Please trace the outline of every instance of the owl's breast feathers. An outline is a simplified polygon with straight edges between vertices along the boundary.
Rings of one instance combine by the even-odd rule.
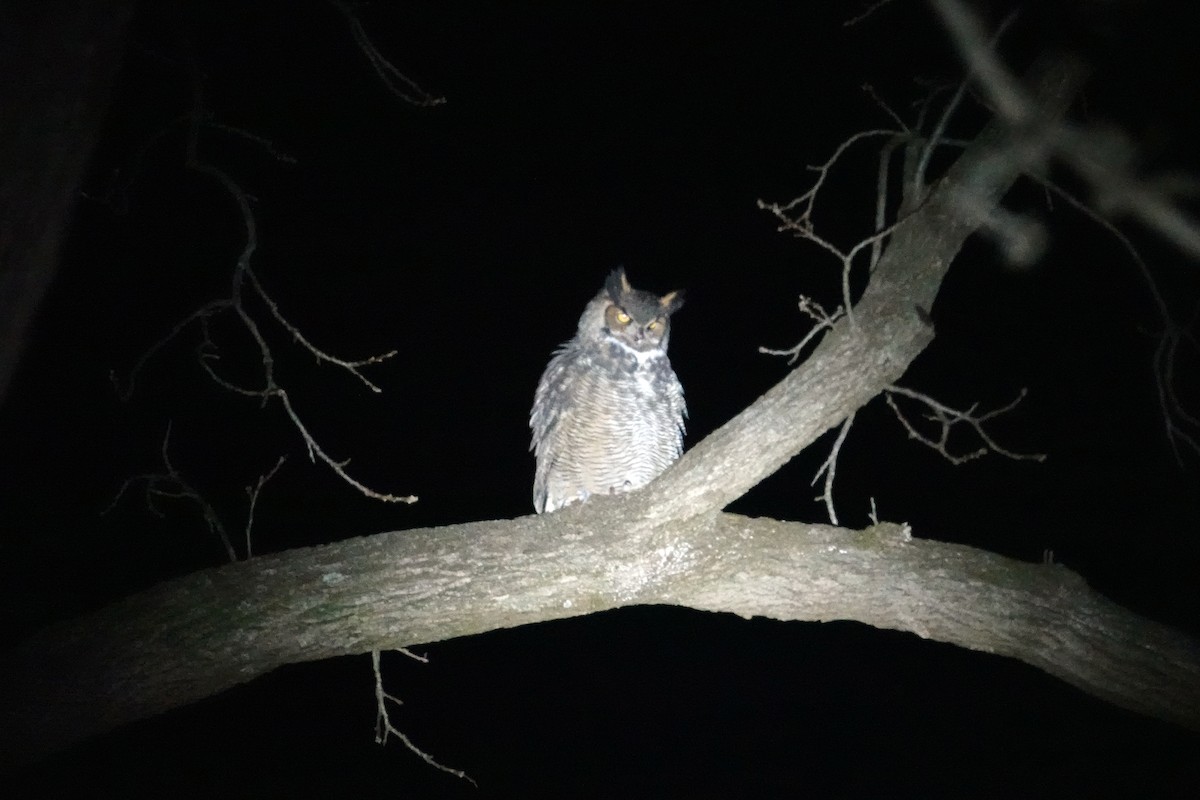
[[[573,339],[555,353],[539,382],[530,419],[533,434],[531,447],[538,458],[533,501],[538,512],[552,510],[594,494],[627,491],[647,484],[681,455],[686,409],[682,389],[664,350],[641,352],[615,341],[600,341],[584,345]]]

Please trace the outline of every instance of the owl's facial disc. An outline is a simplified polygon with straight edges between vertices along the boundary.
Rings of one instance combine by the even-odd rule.
[[[659,348],[666,329],[666,319],[658,316],[644,320],[635,318],[622,307],[614,304],[608,306],[605,312],[605,327],[610,337],[628,348],[641,352],[648,352]]]

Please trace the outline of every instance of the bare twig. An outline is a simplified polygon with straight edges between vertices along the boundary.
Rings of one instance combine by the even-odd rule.
[[[125,388],[121,387],[115,370],[109,370],[109,379],[121,402],[128,402],[134,393],[138,376],[148,361],[173,340],[185,329],[194,322],[203,321],[228,307],[228,300],[217,300],[208,303],[192,312],[178,323],[164,336],[155,342],[139,357],[130,371]]]
[[[318,458],[325,463],[340,477],[365,495],[382,501],[412,503],[418,499],[414,496],[399,496],[371,489],[345,472],[345,463],[334,460],[319,446],[295,410],[286,391],[276,383],[273,353],[256,321],[245,308],[242,296],[243,283],[248,278],[260,297],[264,298],[276,319],[314,355],[342,366],[375,391],[380,390],[357,371],[357,367],[385,359],[395,352],[357,362],[344,361],[327,355],[303,338],[298,330],[284,319],[277,307],[266,294],[250,266],[250,260],[257,246],[256,222],[246,193],[228,174],[213,165],[194,163],[191,167],[217,180],[234,199],[239,209],[246,234],[246,241],[233,272],[230,304],[257,346],[263,370],[263,388],[259,390],[246,390],[220,378],[211,367],[212,356],[201,361],[210,376],[223,386],[243,395],[258,395],[263,406],[272,398],[278,398],[304,441],[311,460]]]
[[[929,164],[933,154],[945,134],[945,130],[952,116],[959,106],[968,83],[964,80],[960,82],[947,105],[944,109],[924,146],[921,150],[911,177],[911,183],[907,191],[911,192],[912,203],[919,202],[926,192],[925,179]]]
[[[871,16],[882,7],[890,4],[894,0],[873,0],[864,10],[843,22],[843,27],[851,27],[863,21]]]
[[[249,194],[225,170],[201,160],[197,152],[201,130],[213,126],[202,104],[202,89],[199,76],[195,76],[195,95],[186,149],[188,168],[217,182],[235,203],[244,231],[244,242],[231,275],[230,297],[211,301],[187,316],[139,357],[132,370],[126,387],[122,390],[114,372],[109,378],[123,400],[128,400],[133,393],[137,376],[149,360],[194,322],[201,328],[201,340],[198,349],[198,362],[210,379],[230,392],[257,399],[264,408],[272,399],[278,399],[304,442],[311,460],[324,462],[341,478],[366,496],[387,502],[415,503],[415,495],[400,496],[376,491],[350,476],[345,469],[346,461],[337,461],[325,453],[295,410],[287,393],[276,380],[274,353],[260,324],[247,308],[244,291],[247,284],[262,301],[272,318],[293,340],[314,356],[318,364],[326,361],[344,369],[375,393],[382,389],[360,372],[362,367],[374,365],[394,356],[397,350],[359,360],[341,359],[316,346],[284,316],[278,305],[268,293],[252,266],[252,258],[258,246],[257,225]],[[220,359],[220,349],[213,339],[210,324],[212,318],[231,310],[254,343],[262,366],[261,387],[246,387],[229,380],[217,371],[216,364]],[[267,148],[274,157],[287,160],[271,143],[239,128],[220,126],[220,130],[245,138]],[[248,520],[246,533],[248,540],[251,521]]]
[[[160,450],[165,471],[160,473],[146,473],[130,477],[124,481],[111,502],[100,514],[105,515],[113,510],[127,490],[137,483],[144,484],[144,497],[148,509],[157,516],[165,516],[155,503],[157,498],[190,500],[199,508],[207,528],[218,537],[230,562],[239,560],[235,550],[223,524],[212,505],[191,484],[187,482],[173,464],[169,456],[169,446],[172,424],[168,422]]]
[[[429,663],[428,657],[413,653],[409,648],[400,647],[395,649],[396,651],[414,660],[424,663]]]
[[[965,410],[956,410],[937,401],[925,394],[893,384],[885,389],[885,399],[911,438],[935,450],[953,464],[958,465],[993,452],[1015,460],[1045,461],[1046,456],[1042,454],[1021,454],[1003,448],[994,441],[984,428],[984,424],[990,420],[1014,409],[1026,396],[1027,390],[1023,389],[1011,403],[988,412],[977,413],[977,404]],[[895,400],[895,394],[918,401],[931,411],[925,418],[938,424],[939,434],[936,440],[919,432],[904,414]],[[948,448],[948,441],[951,430],[959,422],[973,429],[984,445],[964,455],[953,455]]]
[[[349,460],[340,462],[333,459],[321,448],[302,421],[292,405],[290,398],[285,390],[278,388],[271,393],[282,403],[287,414],[303,438],[311,461],[320,460],[332,469],[338,476],[365,495],[374,499],[386,502],[411,504],[417,502],[417,497],[413,495],[401,496],[378,492],[368,487],[349,475],[344,469]]]
[[[276,463],[269,472],[259,476],[255,485],[246,487],[245,490],[248,496],[249,504],[244,532],[246,557],[250,559],[253,555],[251,534],[258,497],[264,487],[274,476],[286,461],[286,456],[280,456]]]
[[[870,248],[869,271],[873,272],[883,252],[884,244],[900,224],[921,208],[921,200],[907,189],[900,211],[891,225],[887,224],[887,187],[891,155],[895,148],[906,142],[910,150],[921,145],[922,141],[901,123],[902,130],[873,129],[856,133],[841,142],[830,157],[822,164],[808,167],[818,175],[811,188],[803,194],[784,204],[757,200],[757,207],[770,212],[780,221],[778,231],[787,231],[814,244],[833,255],[841,264],[841,282],[842,310],[855,328],[852,280],[854,261],[864,249]],[[845,251],[816,232],[813,219],[817,198],[832,168],[853,144],[863,140],[881,136],[890,137],[879,157],[876,192],[875,231]],[[962,146],[962,142],[929,140],[925,151],[944,144]],[[803,345],[784,352],[791,354]]]
[[[372,650],[371,655],[374,678],[374,687],[376,702],[376,731],[375,740],[377,744],[385,745],[389,736],[395,736],[413,753],[431,766],[469,782],[477,786],[476,782],[463,771],[443,765],[432,756],[419,748],[402,732],[392,724],[387,706],[388,700],[397,705],[403,704],[400,699],[386,692],[383,687],[380,662],[380,651]]]
[[[227,134],[234,137],[243,139],[256,145],[278,162],[290,165],[299,163],[295,157],[283,151],[272,141],[260,135],[240,127],[234,126],[208,119],[205,124],[205,128]]]
[[[795,365],[804,349],[821,331],[830,329],[833,325],[844,313],[844,309],[840,306],[830,315],[818,302],[801,294],[799,301],[799,308],[802,313],[810,317],[816,323],[798,344],[790,348],[783,350],[772,349],[760,346],[757,352],[764,354],[788,357],[788,365]]]
[[[1160,331],[1152,361],[1158,400],[1167,438],[1177,462],[1182,465],[1181,445],[1188,447],[1194,453],[1200,454],[1200,419],[1188,412],[1177,391],[1176,365],[1182,356],[1179,348],[1190,343],[1193,356],[1200,354],[1200,345],[1189,331],[1194,324],[1197,311],[1193,311],[1193,318],[1181,326],[1175,319],[1146,261],[1130,239],[1108,219],[1057,184],[1046,180],[1039,180],[1048,192],[1052,192],[1115,238],[1137,268],[1159,318]]]
[[[358,368],[383,362],[399,353],[395,349],[385,353],[354,361],[344,360],[331,355],[312,344],[301,331],[283,316],[274,300],[268,295],[254,271],[248,267],[245,271],[253,287],[278,323],[292,336],[293,340],[309,351],[319,363],[325,361],[341,367],[351,373],[361,381],[372,391],[376,393],[383,392],[378,386],[361,374]]]
[[[873,129],[855,133],[839,144],[827,161],[820,165],[809,165],[808,169],[817,173],[817,178],[811,188],[805,193],[783,205],[767,203],[760,199],[757,204],[760,209],[769,209],[787,223],[784,227],[790,230],[798,230],[803,227],[812,228],[811,217],[817,197],[831,169],[851,146],[864,139],[884,136],[888,137],[903,136],[903,132],[885,129]],[[784,212],[791,212],[796,206],[801,206],[802,210],[796,217]]]
[[[906,134],[910,133],[909,127],[891,106],[878,95],[873,85],[869,84],[864,84],[861,89],[867,93],[876,105],[888,116],[895,122],[898,130]]]
[[[384,85],[394,96],[412,105],[420,107],[431,107],[447,103],[445,98],[432,95],[425,91],[414,81],[405,75],[381,53],[370,39],[352,4],[343,0],[330,0],[331,5],[344,15],[349,25],[354,41]]]
[[[833,500],[833,489],[835,478],[837,461],[842,447],[854,422],[855,414],[850,414],[842,424],[829,454],[814,476],[810,485],[814,485],[824,474],[824,484],[822,494],[814,499],[824,502],[831,524],[839,525],[838,519]]]
[[[891,225],[859,241],[849,251],[844,252],[837,246],[816,233],[811,222],[812,201],[818,187],[814,187],[810,192],[784,205],[757,200],[757,204],[760,209],[768,210],[783,222],[777,229],[791,231],[797,236],[813,243],[830,253],[842,263],[841,278],[842,309],[852,325],[854,325],[853,302],[851,291],[851,277],[854,260],[866,247],[877,248],[904,221],[903,217]],[[806,208],[796,217],[790,216],[788,211],[804,199],[808,200]],[[825,180],[823,174],[819,181]]]

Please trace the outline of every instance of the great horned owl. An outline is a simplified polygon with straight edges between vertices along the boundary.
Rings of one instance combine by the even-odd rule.
[[[609,494],[640,488],[656,477],[681,455],[686,411],[682,388],[667,357],[671,315],[683,305],[682,291],[661,296],[631,288],[622,267],[610,273],[602,290],[584,309],[575,336],[556,351],[539,381],[530,418],[537,464],[533,495],[537,513],[552,511],[595,494]]]

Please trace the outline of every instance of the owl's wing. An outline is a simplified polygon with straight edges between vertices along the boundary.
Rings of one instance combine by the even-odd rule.
[[[562,418],[574,405],[575,401],[570,390],[576,379],[576,365],[569,350],[570,342],[557,350],[543,373],[538,385],[530,415],[530,426],[532,430],[531,450],[535,452],[537,463],[533,493],[534,507],[539,514],[546,510],[548,488],[548,479],[555,461],[554,454],[561,450],[556,441],[559,430],[558,424]]]
[[[664,387],[663,393],[668,411],[668,418],[675,424],[676,434],[674,441],[674,458],[678,458],[683,453],[683,440],[686,428],[687,409],[682,386],[669,363],[664,360],[661,375]]]
[[[687,412],[686,403],[683,396],[682,386],[676,381],[677,392],[672,395],[672,407],[677,423],[677,428],[678,434],[676,444],[676,459],[683,453],[683,442],[686,431],[686,424]]]
[[[568,375],[571,366],[564,347],[557,350],[540,378],[535,394],[534,403],[530,413],[530,426],[532,430],[532,437],[530,449],[539,454],[544,450],[544,444],[564,411],[571,402],[570,393],[566,391],[572,381]]]

